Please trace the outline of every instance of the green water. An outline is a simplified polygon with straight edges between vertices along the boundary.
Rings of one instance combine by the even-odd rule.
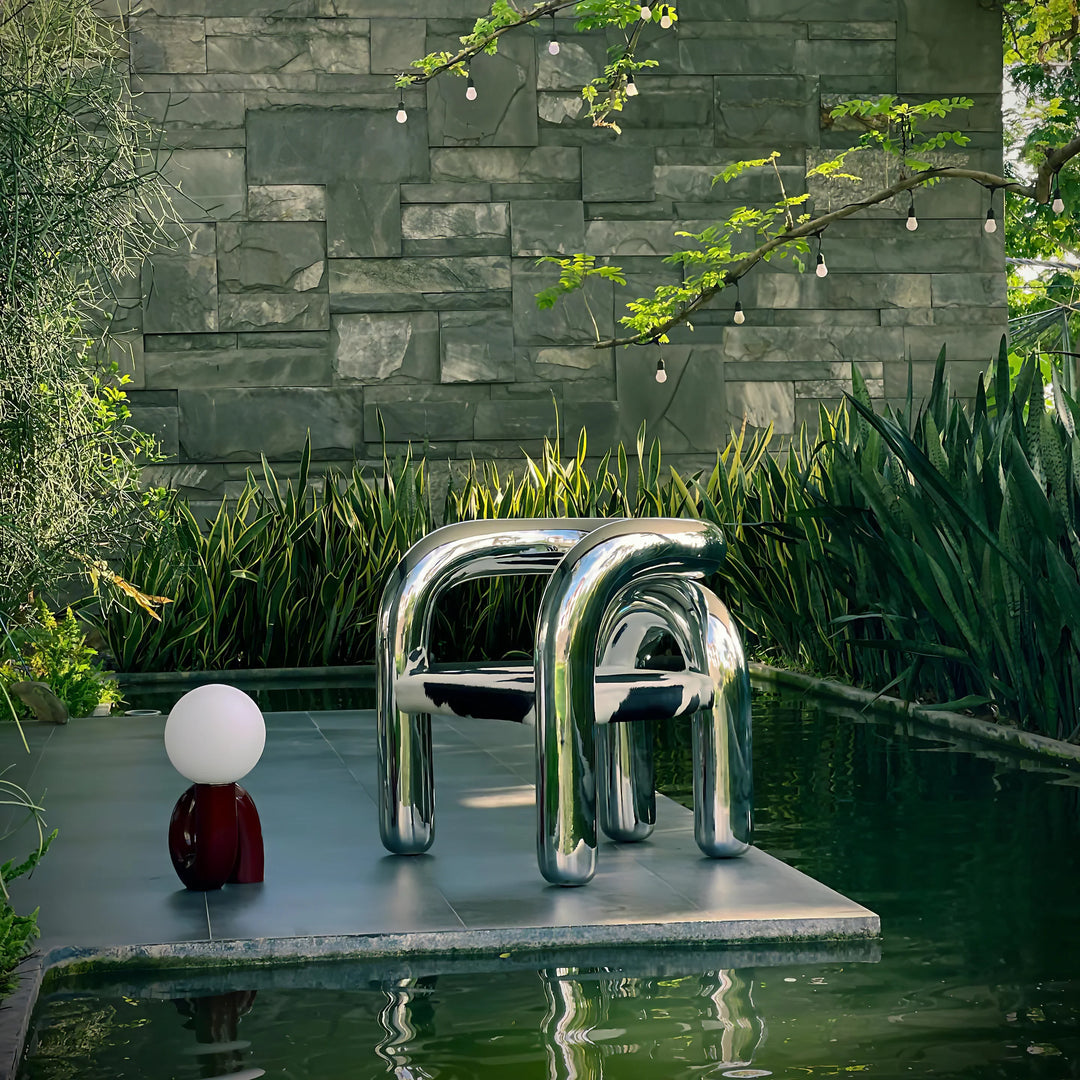
[[[1080,1076],[1080,773],[1036,766],[992,750],[963,748],[763,696],[754,702],[758,845],[880,913],[883,930],[879,962],[859,962],[857,950],[741,955],[648,950],[616,957],[496,958],[462,971],[446,960],[395,971],[357,965],[324,965],[213,976],[99,977],[97,982],[53,983],[39,1007],[23,1079],[271,1077],[338,1080],[391,1076],[403,1080],[512,1077],[593,1080],[756,1076],[825,1077],[1063,1078]],[[660,778],[675,795],[685,788],[687,754],[681,732],[661,735]]]

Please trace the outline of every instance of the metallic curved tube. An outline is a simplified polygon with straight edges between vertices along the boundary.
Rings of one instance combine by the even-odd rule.
[[[448,587],[478,577],[551,573],[568,549],[604,523],[606,519],[520,519],[512,522],[477,521],[452,524],[432,532],[410,547],[388,579],[380,602],[376,632],[376,659],[380,833],[385,848],[398,854],[417,854],[429,849],[434,838],[434,784],[432,762],[430,714],[410,714],[399,711],[394,691],[395,680],[409,669],[426,667],[430,624],[436,598]]]
[[[596,872],[596,793],[593,690],[598,639],[607,607],[628,585],[647,577],[700,577],[719,568],[727,548],[719,528],[707,522],[663,518],[614,521],[597,529],[577,543],[563,558],[544,592],[538,622],[534,667],[536,673],[538,862],[545,880],[560,885],[584,885]]]
[[[742,855],[752,845],[753,823],[753,800],[751,690],[748,670],[739,635],[724,604],[709,590],[698,587],[708,607],[706,646],[709,671],[713,678],[716,692],[712,708],[695,714],[692,728],[694,776],[695,839],[701,851],[712,859]]]

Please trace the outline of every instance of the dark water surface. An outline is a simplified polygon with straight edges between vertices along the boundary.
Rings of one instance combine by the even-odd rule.
[[[339,964],[185,977],[167,972],[51,983],[38,1009],[24,1080],[229,1077],[346,1080],[390,1076],[403,1080],[511,1077],[601,1080],[758,1076],[827,1077],[1080,1078],[1080,775],[970,744],[963,747],[764,695],[755,698],[755,774],[759,846],[880,913],[883,930],[879,963],[847,962],[765,951],[733,962],[702,951],[647,951],[600,963],[586,955],[533,964],[516,957],[493,957],[485,970],[462,970],[445,960],[395,971]],[[688,787],[688,735],[683,728],[660,732],[659,776],[676,797]]]

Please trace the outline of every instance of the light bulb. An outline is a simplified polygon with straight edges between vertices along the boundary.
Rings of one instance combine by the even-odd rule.
[[[558,41],[553,38],[548,44],[548,53],[553,56],[560,54],[560,45]]]
[[[989,234],[997,233],[997,224],[993,208],[990,208],[987,213],[986,220],[983,227],[985,232]]]
[[[638,96],[639,90],[636,85],[633,74],[628,74],[625,91],[627,97],[633,97]]]
[[[403,124],[407,122],[408,116],[403,99],[399,101],[399,105],[396,114],[396,119],[399,124]]]
[[[736,301],[734,309],[733,322],[737,325],[741,325],[745,323],[745,314],[742,308],[741,301]]]
[[[640,16],[642,20],[647,21],[651,20],[652,14],[650,6],[646,5],[642,5],[640,9]]]
[[[467,86],[465,94],[466,100],[471,101],[475,101],[477,98],[477,91],[472,78],[470,74],[467,82]]]
[[[907,231],[913,232],[917,230],[919,225],[914,206],[911,206],[908,212],[906,224]]]
[[[670,14],[669,8],[665,5],[661,9],[660,28],[667,29],[671,27],[673,21]]]
[[[817,263],[815,271],[817,277],[822,278],[826,277],[829,273],[823,254],[819,252],[817,256]]]
[[[1055,193],[1055,197],[1052,203],[1052,209],[1055,214],[1061,214],[1064,210],[1064,202],[1059,189],[1057,189]]]
[[[661,357],[657,363],[655,375],[655,380],[658,384],[662,384],[666,382],[668,377],[667,374],[664,361]]]

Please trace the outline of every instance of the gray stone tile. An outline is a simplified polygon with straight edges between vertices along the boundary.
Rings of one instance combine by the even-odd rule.
[[[589,201],[621,202],[652,201],[655,195],[653,171],[654,167],[654,154],[651,148],[645,147],[624,148],[619,146],[582,146],[582,199]]]
[[[512,253],[516,255],[539,255],[570,254],[583,252],[585,248],[584,208],[581,201],[553,201],[537,200],[511,203]]]
[[[399,184],[393,183],[378,183],[352,179],[330,181],[326,188],[326,242],[330,256],[335,258],[374,257],[395,257],[401,255],[402,221]]]
[[[441,351],[440,382],[447,383],[500,382],[514,380],[514,346],[513,329],[509,311],[502,310],[479,310],[464,312],[444,312],[439,317],[439,339]]]
[[[422,19],[396,18],[380,18],[372,20],[370,36],[370,69],[372,73],[395,75],[408,70],[416,59],[426,54],[426,22]]]
[[[553,309],[537,310],[535,295],[558,279],[557,268],[549,266],[538,268],[529,260],[514,260],[512,273],[515,340],[516,345],[535,346],[581,344],[612,335],[614,327],[612,309],[612,284],[607,280],[590,278],[581,295],[575,294],[562,299]]]
[[[212,72],[244,73],[309,72],[345,74],[367,74],[369,67],[369,24],[367,19],[342,18],[311,20],[250,18],[214,18],[206,20],[206,70]]]
[[[332,316],[332,345],[336,377],[342,382],[376,382],[399,376],[428,381],[437,378],[439,359],[439,316],[432,312],[345,314]]]
[[[132,19],[130,45],[132,70],[138,72],[206,72],[206,45],[203,19],[194,17],[161,18],[141,12]]]
[[[172,186],[173,207],[183,221],[210,221],[227,220],[241,216],[244,210],[247,187],[245,177],[245,155],[242,149],[184,149],[173,151],[162,165],[162,173],[166,182]]]
[[[447,149],[433,148],[431,152],[431,172],[433,181],[461,183],[524,183],[575,182],[581,179],[581,151],[575,147],[550,146],[525,148],[459,148]]]
[[[315,221],[222,223],[218,228],[218,286],[223,293],[289,293],[326,291],[326,251],[323,225]]]
[[[988,9],[973,10],[938,3],[933,0],[906,0],[899,7],[897,54],[897,89],[899,93],[966,94],[982,92],[995,93],[1000,90],[999,69],[1002,45],[998,13]],[[956,47],[962,40],[963,49]]]
[[[804,76],[722,75],[715,77],[715,94],[716,146],[753,146],[775,148],[786,146],[811,146],[817,144],[819,127],[819,92],[816,79]]]
[[[248,189],[248,217],[255,221],[307,221],[326,220],[326,189],[320,185],[254,185]]]
[[[328,293],[309,292],[300,294],[262,293],[221,294],[219,298],[219,326],[224,330],[247,331],[280,330],[285,331],[312,331],[329,329],[330,323]]]

